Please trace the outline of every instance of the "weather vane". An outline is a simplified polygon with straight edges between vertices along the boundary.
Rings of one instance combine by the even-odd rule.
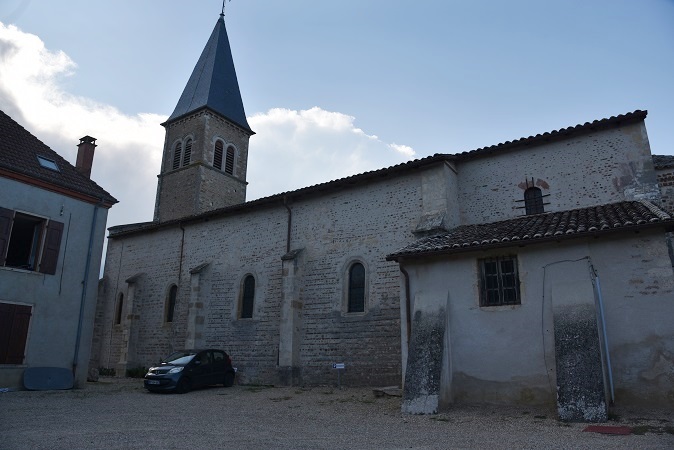
[[[227,0],[223,0],[222,5],[221,17],[222,16],[226,15],[225,14],[225,4]],[[232,1],[230,0],[229,0],[230,2]]]

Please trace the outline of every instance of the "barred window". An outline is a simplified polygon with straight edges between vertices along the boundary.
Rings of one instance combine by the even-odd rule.
[[[531,187],[526,189],[524,193],[525,209],[527,215],[539,214],[544,212],[544,208],[543,197],[541,189],[535,187]]]
[[[508,256],[506,257],[501,257],[479,260],[480,271],[481,275],[480,292],[481,297],[480,302],[480,306],[488,306],[513,305],[520,304],[520,294],[517,261],[516,256]]]

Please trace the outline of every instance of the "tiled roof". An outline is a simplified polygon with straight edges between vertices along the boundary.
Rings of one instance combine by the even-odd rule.
[[[574,135],[615,127],[629,123],[641,121],[645,119],[648,111],[636,110],[633,112],[584,123],[540,134],[498,144],[452,155],[454,159],[461,160],[490,154],[496,151],[502,151],[513,148],[538,145],[552,141],[569,138]]]
[[[12,174],[16,174],[17,178],[27,177],[29,179],[41,181],[41,185],[54,187],[76,192],[94,200],[102,200],[109,205],[117,203],[116,199],[90,179],[79,172],[76,168],[7,115],[0,110],[0,168]],[[38,156],[51,160],[58,166],[58,171],[53,170],[40,166]]]
[[[653,161],[656,170],[671,168],[674,168],[674,155],[652,155]]]
[[[583,237],[615,231],[637,229],[655,225],[674,227],[674,218],[667,212],[646,201],[626,201],[622,202],[572,210],[525,216],[498,222],[460,226],[442,234],[421,239],[387,256],[387,260],[397,260],[401,257],[416,257],[425,255],[442,253],[446,254],[487,249],[493,247],[516,246],[544,241]]]
[[[173,112],[167,121],[172,121],[203,108],[209,108],[220,114],[252,133],[247,121],[242,100],[223,16],[217,22],[209,39],[199,59]]]

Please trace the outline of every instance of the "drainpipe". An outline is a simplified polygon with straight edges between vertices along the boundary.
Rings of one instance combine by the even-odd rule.
[[[602,293],[599,276],[590,262],[590,269],[595,281],[595,289],[597,294],[601,329],[604,346],[604,351],[606,359],[607,371],[610,393],[611,404],[614,404],[615,399],[614,390],[614,386],[612,374],[612,369],[609,350],[608,339],[607,335],[605,317]]]
[[[287,196],[283,196],[283,204],[286,209],[287,209],[288,213],[287,233],[286,242],[286,253],[290,253],[291,241],[291,237],[292,215],[292,211],[288,205],[287,200]]]
[[[94,236],[99,206],[100,208],[105,201],[101,198],[99,203],[94,206],[94,208],[90,230],[90,234],[85,268],[80,305],[78,324],[74,354],[72,368],[73,377],[75,378],[78,364],[80,343],[82,331],[83,319],[86,296],[88,285],[88,280],[94,242]]]
[[[182,232],[181,241],[180,256],[179,263],[178,284],[179,285],[180,285],[182,270],[183,259],[184,253],[184,248],[185,230],[184,226],[182,222],[179,223],[179,228],[180,228]]]
[[[411,334],[411,316],[410,318],[411,310],[410,290],[409,275],[407,271],[402,264],[402,260],[399,266],[400,270],[403,275],[405,287],[405,296],[406,318],[406,327],[407,331],[406,340],[408,350],[409,350],[409,346]]]

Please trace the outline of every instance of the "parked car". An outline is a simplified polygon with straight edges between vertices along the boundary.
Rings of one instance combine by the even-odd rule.
[[[144,378],[144,387],[150,391],[169,391],[174,390],[179,393],[188,393],[191,389],[211,385],[220,384],[230,388],[234,382],[236,371],[232,366],[232,361],[228,354],[222,350],[212,349],[198,349],[196,350],[184,350],[178,351],[163,359],[159,365],[150,368]]]

